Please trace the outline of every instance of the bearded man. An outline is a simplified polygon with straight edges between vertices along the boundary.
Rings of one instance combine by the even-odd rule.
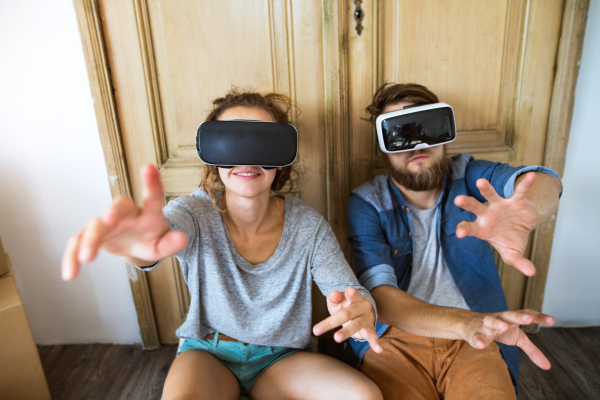
[[[515,389],[518,385],[518,345],[541,368],[550,369],[550,363],[520,329],[520,325],[534,323],[552,326],[554,319],[550,316],[530,310],[509,313],[490,244],[497,250],[506,264],[513,266],[528,276],[535,274],[535,266],[523,256],[530,232],[557,211],[562,185],[556,172],[540,166],[514,168],[506,164],[475,160],[467,153],[446,159],[446,144],[420,150],[383,154],[390,171],[352,191],[349,202],[349,241],[353,249],[355,269],[361,284],[371,292],[379,311],[377,330],[383,350],[381,354],[374,353],[366,342],[351,342],[353,363],[379,386],[386,399],[516,398]],[[438,103],[438,97],[423,86],[414,84],[386,84],[377,90],[368,111],[373,123],[379,115],[412,106]]]

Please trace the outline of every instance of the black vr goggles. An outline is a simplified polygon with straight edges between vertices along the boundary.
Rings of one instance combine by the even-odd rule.
[[[295,127],[291,124],[270,122],[241,120],[232,120],[230,121],[208,121],[201,123],[197,130],[196,147],[199,158],[206,164],[224,168],[231,168],[235,166],[258,166],[266,169],[289,166],[296,160],[298,145],[298,135]]]
[[[376,120],[376,127],[378,140],[381,150],[385,153],[393,153],[423,149],[452,142],[456,137],[456,130],[453,109],[446,103],[436,103],[427,105],[412,107],[379,115]]]

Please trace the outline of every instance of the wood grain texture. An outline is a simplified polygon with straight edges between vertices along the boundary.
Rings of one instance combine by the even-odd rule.
[[[164,346],[158,350],[152,351],[143,351],[139,345],[123,345],[96,344],[92,345],[75,345],[39,346],[38,348],[53,400],[106,399],[160,399],[164,382],[169,369],[175,357],[177,347],[173,345]]]
[[[564,170],[566,152],[573,110],[575,91],[581,56],[589,6],[589,0],[566,0],[564,9],[560,40],[556,64],[556,73],[553,88],[543,165],[555,170],[561,177]],[[525,296],[524,307],[542,311],[542,307],[549,266],[556,220],[555,214],[549,220],[537,228],[532,238],[533,246],[531,259],[537,269],[536,275],[528,279]],[[536,324],[528,328],[528,332],[536,332],[539,328]]]
[[[545,399],[550,400],[582,399],[600,399],[600,327],[591,327],[589,328],[542,328],[539,334],[529,335],[530,339],[550,360],[552,367],[549,371],[542,371],[533,364],[521,350],[520,352],[520,362],[521,374],[519,400]]]
[[[37,346],[53,400],[88,400],[123,399],[134,400],[159,399],[168,370],[176,355],[176,345],[167,345],[156,351],[142,351],[139,345],[124,345],[97,344],[85,345]],[[536,367],[524,353],[520,351],[520,389],[519,400],[557,400],[580,399],[591,400],[600,398],[600,327],[584,328],[543,328],[540,333],[528,336],[552,362],[552,370],[544,371]],[[338,358],[343,355],[343,347],[330,339],[320,339],[319,352]]]
[[[293,3],[289,0],[265,0],[258,2],[241,2],[230,0],[220,2],[194,1],[176,3],[158,0],[101,1],[99,7],[114,91],[115,103],[133,199],[140,204],[142,195],[138,171],[143,164],[152,163],[159,166],[164,187],[165,200],[190,193],[197,189],[203,166],[196,154],[195,143],[196,130],[212,107],[212,100],[223,95],[234,86],[266,93],[275,91],[289,95],[293,102],[300,105],[301,112],[293,112],[292,120],[299,130],[299,155],[301,175],[296,195],[324,215],[327,211],[327,177],[332,166],[326,162],[325,105],[323,46],[323,27],[321,17],[321,1],[315,0]],[[181,325],[189,307],[189,297],[179,268],[173,260],[167,260],[147,274],[160,340],[164,343],[176,343],[175,329]],[[323,316],[326,312],[323,297],[316,291],[314,302],[316,315]]]
[[[102,147],[104,152],[111,192],[113,198],[123,195],[132,195],[132,190],[127,170],[127,166],[113,90],[101,19],[97,2],[93,0],[74,0],[74,5],[76,12],[92,94]],[[159,347],[160,343],[151,299],[149,282],[146,274],[130,265],[126,265],[135,306],[143,344],[146,349],[153,349]]]
[[[349,23],[346,30],[348,37],[349,115],[348,130],[350,181],[349,187],[353,189],[386,170],[375,136],[373,126],[362,119],[367,117],[365,110],[375,90],[384,82],[405,83],[413,82],[426,85],[444,102],[451,104],[455,111],[458,133],[457,140],[448,146],[449,155],[465,152],[473,154],[475,158],[518,165],[545,165],[544,154],[549,145],[545,143],[555,83],[555,64],[564,16],[564,1],[513,0],[448,2],[439,0],[427,0],[416,2],[367,0],[362,2],[365,13],[363,33],[359,37]],[[526,296],[527,278],[513,267],[506,267],[500,262],[498,267],[510,310],[523,308]],[[346,12],[349,18],[352,11],[350,6]],[[549,247],[543,245],[544,252],[549,253]],[[570,66],[577,61],[570,57]],[[531,242],[525,256],[530,254]]]

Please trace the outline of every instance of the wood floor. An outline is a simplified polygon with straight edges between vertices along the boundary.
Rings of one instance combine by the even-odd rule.
[[[150,352],[142,351],[139,345],[104,345],[83,345],[38,346],[53,400],[113,400],[160,399],[163,384],[176,352],[176,345],[167,345],[158,350]],[[600,326],[590,328],[555,328],[543,329],[539,335],[530,335],[531,339],[551,361],[553,368],[549,371],[543,371],[533,365],[525,355],[521,352],[521,382],[519,400],[542,399],[546,400],[591,399],[600,399]],[[321,349],[334,355],[340,350],[323,342]]]

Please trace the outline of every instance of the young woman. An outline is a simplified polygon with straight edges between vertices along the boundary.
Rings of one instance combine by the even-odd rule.
[[[376,319],[375,306],[370,294],[361,286],[345,260],[330,226],[316,211],[297,198],[279,195],[293,185],[291,167],[264,169],[260,167],[224,167],[206,166],[200,188],[190,195],[174,199],[163,209],[163,192],[157,169],[148,165],[141,170],[144,191],[143,208],[138,208],[130,197],[118,197],[105,215],[94,220],[70,240],[64,255],[62,270],[64,280],[71,280],[77,276],[81,263],[93,261],[99,249],[121,256],[127,263],[150,270],[162,259],[175,255],[179,260],[191,294],[190,308],[186,321],[176,332],[184,341],[167,377],[163,393],[165,399],[237,399],[241,393],[256,399],[381,399],[379,388],[357,371],[331,357],[301,350],[309,345],[311,317],[311,287],[313,279],[325,295],[331,316],[314,327],[313,332],[318,335],[340,325],[345,326],[333,336],[339,342],[351,337],[369,341],[375,351],[381,351],[374,328]],[[207,120],[249,120],[288,123],[289,101],[283,96],[233,91],[216,100]]]

